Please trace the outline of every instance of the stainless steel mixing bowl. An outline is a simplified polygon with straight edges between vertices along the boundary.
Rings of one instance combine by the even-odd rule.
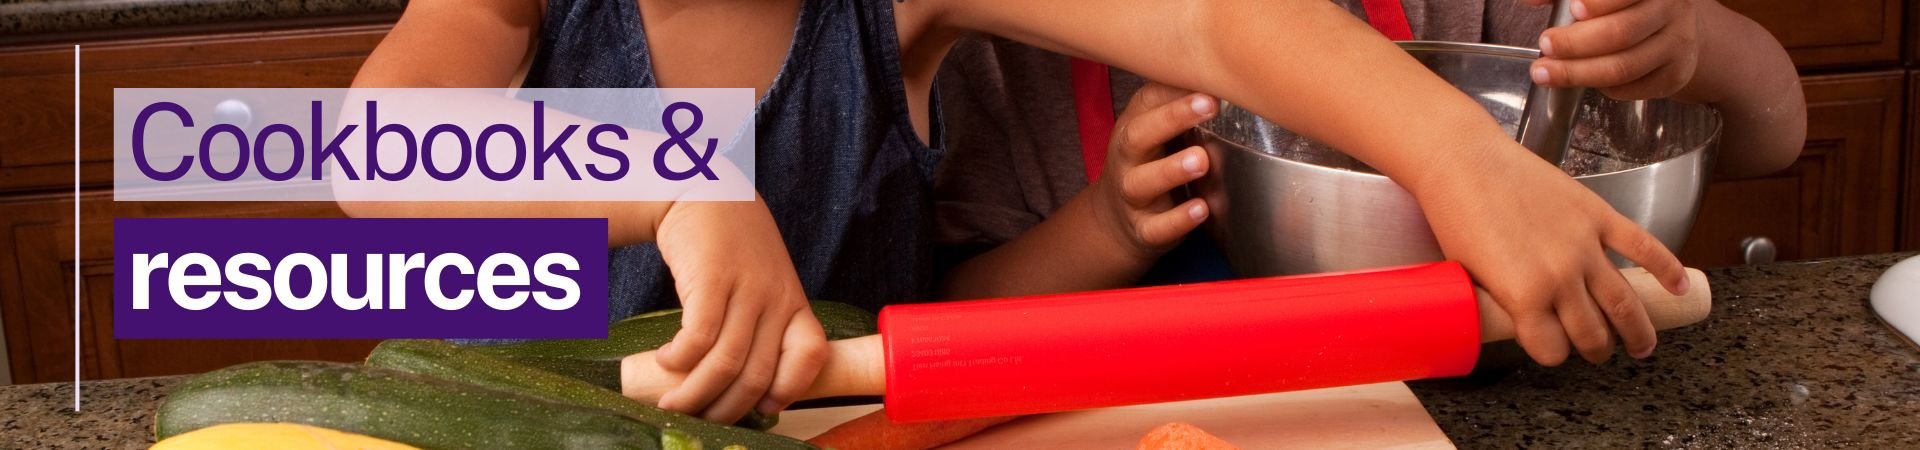
[[[1190,142],[1207,148],[1214,169],[1193,185],[1215,213],[1209,226],[1240,276],[1262,276],[1360,269],[1440,260],[1444,257],[1421,211],[1407,191],[1364,164],[1322,144],[1294,134],[1233,105],[1222,102],[1219,115],[1188,134]],[[1561,167],[1625,215],[1646,228],[1671,250],[1680,248],[1693,221],[1709,175],[1710,159],[1722,128],[1718,115],[1708,107],[1666,100],[1616,101],[1591,90],[1579,105],[1572,147]],[[1527,48],[1448,42],[1402,42],[1403,49],[1484,106],[1510,134],[1514,133],[1530,85],[1526,69],[1539,52]],[[1458,174],[1462,176],[1501,176],[1497,174]]]

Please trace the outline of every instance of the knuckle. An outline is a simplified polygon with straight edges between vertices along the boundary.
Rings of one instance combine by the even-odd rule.
[[[812,367],[818,367],[826,363],[830,354],[827,343],[810,341],[807,343],[798,345],[791,353],[791,357],[796,358],[799,362],[804,363]]]
[[[736,382],[736,387],[746,393],[758,396],[768,391],[773,382],[771,373],[762,371],[744,374]]]
[[[1623,58],[1611,58],[1600,64],[1597,83],[1601,83],[1610,85],[1622,83],[1629,80],[1632,72],[1632,64]]]
[[[1592,353],[1606,350],[1610,345],[1610,336],[1604,327],[1594,326],[1589,326],[1576,329],[1568,330],[1570,340],[1584,353]]]
[[[730,378],[740,375],[745,366],[746,362],[743,355],[735,354],[718,354],[710,357],[706,363],[711,364],[714,372],[719,375]]]
[[[1632,293],[1614,290],[1601,296],[1600,302],[1603,310],[1608,316],[1618,319],[1623,319],[1637,316],[1639,302]]]
[[[1118,124],[1113,133],[1113,139],[1111,145],[1111,151],[1121,152],[1132,147],[1133,124],[1135,117],[1126,117],[1118,120]]]
[[[697,326],[687,329],[686,343],[698,348],[705,348],[710,346],[717,342],[720,336],[717,327],[703,327]]]
[[[1597,29],[1597,38],[1613,44],[1616,46],[1623,46],[1632,35],[1633,31],[1631,24],[1624,20],[1610,20],[1602,23]]]

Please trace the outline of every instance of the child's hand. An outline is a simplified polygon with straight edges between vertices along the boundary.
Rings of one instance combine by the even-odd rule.
[[[1162,158],[1162,145],[1216,114],[1217,106],[1213,97],[1150,82],[1138,90],[1117,120],[1102,176],[1091,186],[1099,192],[1093,196],[1096,213],[1105,229],[1136,256],[1149,259],[1157,257],[1174,246],[1210,214],[1204,201],[1196,197],[1174,206],[1168,192],[1201,177],[1209,167],[1208,154],[1196,145]]]
[[[1559,87],[1593,87],[1614,98],[1628,100],[1670,97],[1678,94],[1692,82],[1700,55],[1699,25],[1694,0],[1574,0],[1570,7],[1577,21],[1571,25],[1547,30],[1541,36],[1538,44],[1544,56],[1533,64],[1531,76],[1537,84]],[[1536,5],[1550,4],[1551,0],[1527,0]]]
[[[1633,358],[1650,356],[1656,344],[1655,331],[1640,300],[1604,253],[1609,249],[1646,268],[1672,293],[1684,293],[1688,289],[1685,272],[1675,257],[1652,235],[1611,208],[1603,199],[1543,160],[1516,146],[1512,151],[1488,152],[1484,158],[1452,165],[1432,176],[1417,197],[1447,257],[1460,261],[1513,319],[1518,342],[1537,363],[1555,367],[1567,358],[1569,341],[1588,362],[1601,363],[1613,354],[1615,332]]]
[[[684,307],[683,327],[673,340],[658,351],[659,366],[670,371],[689,373],[685,383],[661,397],[658,407],[700,416],[716,423],[731,424],[753,409],[770,414],[785,408],[809,387],[825,361],[827,349],[823,328],[813,315],[774,221],[762,201],[748,202],[678,202],[671,207],[658,225],[657,244],[674,278],[675,287]]]

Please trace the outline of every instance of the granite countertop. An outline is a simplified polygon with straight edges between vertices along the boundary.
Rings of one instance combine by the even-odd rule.
[[[1620,358],[1598,367],[1576,362],[1557,368],[1528,367],[1488,382],[1449,380],[1413,382],[1414,390],[1450,438],[1461,448],[1655,448],[1802,447],[1920,448],[1920,353],[1877,320],[1866,304],[1871,283],[1885,268],[1911,253],[1714,269],[1707,273],[1714,289],[1714,314],[1702,324],[1663,333],[1657,355],[1641,362]],[[0,448],[108,449],[143,448],[149,444],[154,406],[181,377],[86,381],[82,411],[73,413],[71,384],[47,384],[0,387]]]
[[[175,27],[182,26],[365,15],[396,15],[404,8],[405,0],[0,0],[0,36],[15,37],[96,31]]]

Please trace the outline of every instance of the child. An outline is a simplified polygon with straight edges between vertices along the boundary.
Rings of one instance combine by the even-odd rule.
[[[1173,205],[1165,192],[1201,176],[1210,164],[1203,150],[1191,147],[1161,158],[1161,144],[1212,115],[1212,98],[1115,73],[1115,93],[1136,92],[1119,116],[1103,176],[1089,187],[1080,151],[1067,57],[1002,39],[969,38],[957,46],[943,71],[942,88],[953,99],[943,104],[949,120],[948,155],[936,184],[942,246],[976,256],[957,266],[943,284],[945,294],[959,298],[992,297],[1127,286],[1207,216],[1206,204],[1196,199]],[[1671,96],[1716,107],[1726,120],[1715,170],[1722,176],[1752,176],[1778,170],[1793,162],[1805,137],[1805,109],[1795,70],[1782,48],[1761,27],[1715,3],[1656,0],[1575,2],[1582,22],[1545,32],[1549,11],[1545,1],[1404,1],[1415,38],[1541,47],[1549,54],[1534,66],[1547,71],[1546,84],[1596,87],[1616,98],[1637,99]],[[1537,333],[1521,340],[1537,362],[1553,366],[1566,358],[1566,338]],[[1591,336],[1573,341],[1587,360],[1601,363],[1614,351],[1611,337]],[[1569,333],[1606,329],[1605,322],[1564,323]],[[1367,15],[1359,1],[1336,1],[1358,17]],[[1536,320],[1533,329],[1553,328],[1552,322]]]
[[[1651,269],[1672,291],[1684,290],[1684,272],[1670,253],[1592,194],[1512,141],[1477,105],[1331,3],[1313,1],[915,0],[549,0],[415,1],[360,71],[355,87],[500,87],[523,81],[526,87],[754,87],[762,97],[757,118],[759,203],[449,203],[344,205],[353,215],[593,217],[609,218],[614,315],[665,307],[676,297],[687,310],[683,330],[660,354],[661,368],[688,373],[686,382],[660,399],[659,406],[729,423],[754,407],[766,413],[783,408],[808,387],[825,357],[822,332],[803,304],[806,297],[845,300],[864,306],[931,296],[931,174],[941,152],[924,144],[944,137],[932,85],[947,49],[964,33],[981,31],[1112,64],[1173,85],[1205,90],[1346,151],[1408,187],[1431,219],[1446,250],[1503,299],[1560,299],[1587,320],[1598,314],[1589,289],[1608,303],[1638,306],[1603,253],[1609,247]],[[1651,349],[1651,330],[1637,308],[1608,308],[1623,315],[1635,349]],[[1548,319],[1550,308],[1515,309],[1523,324]],[[1399,133],[1376,133],[1373,123],[1400,123]],[[1501,177],[1457,177],[1458,173],[1503,173]]]

